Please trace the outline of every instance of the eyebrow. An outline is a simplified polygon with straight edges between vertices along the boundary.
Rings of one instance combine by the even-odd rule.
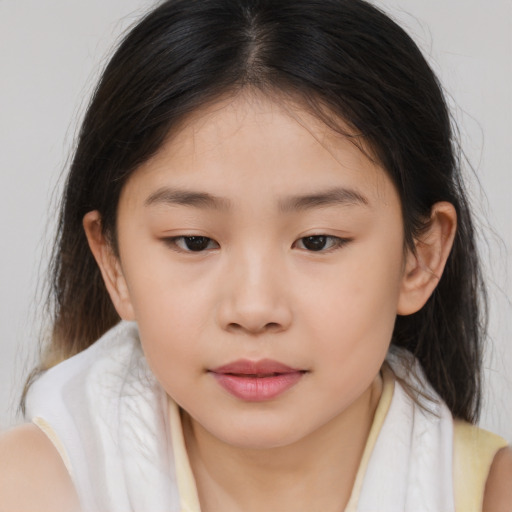
[[[345,205],[355,205],[368,206],[369,202],[367,198],[356,190],[345,188],[333,188],[321,192],[304,195],[293,196],[280,201],[279,208],[282,212],[299,211],[323,207]]]
[[[367,198],[357,191],[349,188],[338,187],[310,194],[292,196],[281,199],[278,203],[279,210],[284,213],[296,211],[300,211],[323,207],[345,205],[355,205],[368,206],[369,202]],[[172,206],[177,205],[188,206],[203,209],[226,210],[230,208],[231,202],[229,199],[217,196],[204,192],[162,187],[150,195],[144,202],[145,206],[151,206],[161,204]]]
[[[175,205],[189,206],[204,209],[211,209],[224,210],[230,208],[230,202],[228,199],[215,196],[204,192],[190,191],[163,187],[150,195],[145,201],[145,206],[150,206],[158,204],[163,204],[172,206]]]

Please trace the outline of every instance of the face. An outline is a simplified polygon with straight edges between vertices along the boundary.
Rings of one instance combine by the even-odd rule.
[[[122,284],[121,316],[138,321],[142,345],[151,368],[165,390],[189,414],[195,424],[222,441],[237,446],[266,447],[284,446],[303,439],[346,414],[371,386],[387,353],[395,320],[404,270],[403,229],[399,197],[386,173],[350,142],[297,108],[285,107],[266,98],[243,96],[216,104],[195,116],[146,163],[132,175],[122,191],[118,212],[119,267]]]

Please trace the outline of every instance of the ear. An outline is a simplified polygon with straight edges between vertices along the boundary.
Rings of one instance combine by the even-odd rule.
[[[412,314],[420,310],[432,294],[440,279],[453,244],[457,225],[457,216],[454,206],[447,202],[438,202],[432,206],[430,221],[428,227],[415,242],[415,251],[408,250],[403,273],[397,312],[400,316]]]
[[[102,222],[100,213],[96,210],[87,213],[83,219],[83,225],[89,246],[99,267],[108,292],[116,310],[122,319],[127,320],[134,320],[135,318],[127,284],[123,274],[121,264],[119,259],[115,254],[110,243],[105,237],[102,228]]]

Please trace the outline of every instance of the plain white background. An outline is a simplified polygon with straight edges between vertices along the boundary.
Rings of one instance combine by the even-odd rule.
[[[55,199],[61,189],[62,177],[81,115],[108,53],[123,31],[155,2],[151,0],[0,0],[0,366],[0,429],[20,421],[14,414],[25,377],[34,360],[38,334],[38,302],[36,294],[51,242],[55,217]],[[407,29],[424,50],[451,98],[450,102],[460,125],[464,148],[479,177],[469,176],[478,222],[485,229],[481,244],[490,285],[491,313],[491,344],[486,357],[486,396],[482,425],[512,440],[512,233],[511,225],[512,163],[511,141],[512,123],[512,0],[375,0]]]

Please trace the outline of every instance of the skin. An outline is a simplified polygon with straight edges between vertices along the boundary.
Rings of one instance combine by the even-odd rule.
[[[497,453],[493,461],[486,484],[484,496],[484,501],[482,510],[485,512],[512,512],[512,447],[509,446],[502,449]]]
[[[30,423],[0,434],[0,512],[37,512],[41,511],[64,512],[79,512],[79,505],[77,496],[70,477],[59,454],[47,437],[39,428]]]
[[[434,204],[429,228],[416,243],[416,252],[405,251],[399,196],[386,173],[346,139],[333,133],[294,104],[273,101],[258,95],[246,94],[220,102],[198,113],[147,162],[130,177],[120,196],[117,227],[119,254],[114,253],[102,233],[100,213],[91,211],[84,219],[84,228],[116,309],[123,319],[138,321],[142,345],[151,368],[168,394],[182,407],[185,438],[203,511],[304,510],[340,511],[346,505],[381,391],[379,370],[388,348],[396,314],[410,314],[420,309],[435,288],[451,247],[456,227],[456,214],[450,203]],[[267,402],[245,402],[222,389],[208,370],[238,359],[273,359],[306,372],[296,386]],[[492,469],[488,492],[504,493],[499,481],[511,456],[504,454]],[[24,436],[33,437],[33,452],[51,459],[52,448],[31,430],[18,436],[19,450]],[[194,252],[187,249],[185,236],[208,237],[204,251]],[[325,250],[309,251],[304,237],[327,235]],[[74,495],[57,462],[51,467],[70,496]],[[16,457],[16,443],[11,443],[11,461]],[[54,473],[50,470],[41,477],[51,480]],[[2,488],[2,460],[0,456],[0,492]],[[190,191],[201,193],[201,197],[182,194]]]
[[[130,177],[121,194],[117,227],[119,259],[101,242],[100,218],[93,212],[84,222],[112,298],[122,318],[138,321],[142,345],[153,372],[169,395],[185,410],[185,437],[204,510],[313,510],[339,510],[347,502],[380,392],[379,370],[386,355],[397,313],[407,314],[421,308],[436,284],[452,242],[456,221],[452,205],[438,204],[429,241],[422,244],[422,260],[405,251],[401,210],[397,192],[385,172],[351,143],[292,105],[284,107],[263,97],[248,94],[213,105],[189,121],[175,137],[169,139],[158,154]],[[295,386],[273,400],[255,403],[237,399],[221,388],[209,370],[242,358],[254,360],[269,358],[306,372]],[[310,251],[304,245],[305,236],[331,236],[324,251]],[[210,241],[202,252],[188,251],[183,237],[207,237]],[[213,200],[192,201],[184,192],[206,194]],[[309,486],[290,485],[296,481],[309,482]]]

